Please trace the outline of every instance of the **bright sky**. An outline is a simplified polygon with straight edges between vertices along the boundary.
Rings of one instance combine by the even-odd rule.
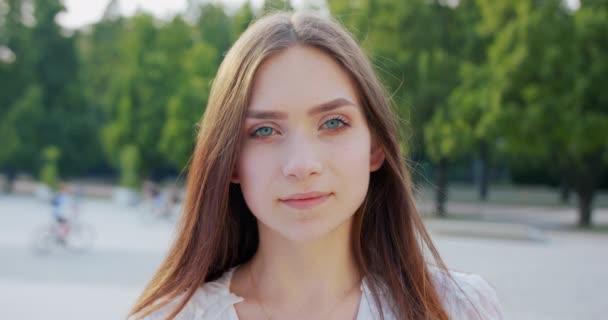
[[[103,12],[110,0],[63,0],[66,7],[67,11],[58,16],[58,22],[63,26],[67,28],[72,29],[96,22],[101,19]],[[150,12],[159,17],[165,17],[174,15],[177,12],[184,10],[186,6],[187,0],[120,0],[120,6],[124,15],[132,15],[139,9]],[[223,2],[229,7],[240,6],[246,0],[204,0],[207,2]],[[263,0],[251,0],[252,6],[259,7],[263,4]],[[307,0],[292,0],[292,4],[297,8]],[[569,4],[574,7],[578,7],[579,0],[567,0]],[[320,3],[320,1],[309,1],[307,2]]]
[[[67,10],[67,11],[58,16],[58,22],[63,26],[70,29],[76,28],[96,22],[101,19],[102,13],[111,0],[62,0]],[[159,17],[173,16],[176,12],[183,11],[187,5],[187,0],[119,0],[122,13],[128,16],[133,14],[140,9],[150,12]],[[201,0],[201,2],[224,3],[230,8],[242,5],[246,0]],[[263,0],[251,0],[253,7],[261,7]],[[293,5],[297,7],[303,3],[303,0],[292,0]],[[313,1],[315,4],[319,1]]]

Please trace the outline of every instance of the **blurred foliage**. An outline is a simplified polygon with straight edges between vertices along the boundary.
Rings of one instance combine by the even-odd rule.
[[[7,0],[0,3],[3,9],[1,46],[11,51],[16,58],[12,61],[0,61],[0,86],[2,90],[0,101],[1,130],[7,148],[0,151],[0,167],[33,172],[37,172],[41,161],[40,151],[47,145],[55,145],[62,150],[62,161],[58,164],[61,172],[68,174],[82,174],[88,168],[97,164],[101,160],[97,146],[97,130],[94,114],[95,110],[88,104],[83,94],[83,83],[80,78],[80,63],[74,37],[66,37],[55,21],[56,15],[64,9],[59,0],[41,0],[27,1]],[[26,3],[34,8],[33,12],[28,12]]]
[[[508,163],[521,172],[522,164],[543,169],[549,182],[568,185],[579,194],[582,224],[590,223],[591,200],[608,166],[608,96],[604,87],[608,80],[608,0],[586,0],[576,9],[568,7],[560,0],[458,0],[331,0],[326,8],[358,38],[383,80],[402,121],[403,147],[412,158],[433,162],[441,201],[446,201],[448,170],[467,161],[480,164],[480,198],[486,198],[490,169],[495,163]],[[74,32],[66,32],[54,21],[63,8],[60,0],[0,0],[0,134],[3,143],[0,152],[0,169],[10,173],[25,171],[41,176],[49,162],[41,151],[52,144],[61,152],[61,161],[56,162],[58,176],[84,175],[100,166],[112,166],[120,176],[122,185],[137,186],[137,180],[170,170],[180,172],[187,164],[194,146],[198,121],[204,113],[212,80],[228,48],[255,18],[268,12],[293,9],[290,0],[266,0],[258,10],[247,2],[230,14],[222,5],[196,0],[188,0],[188,10],[170,20],[160,20],[143,12],[127,19],[119,14],[118,1],[110,1],[101,21]]]
[[[42,151],[44,161],[42,167],[40,171],[40,180],[46,185],[53,190],[57,190],[59,185],[58,164],[59,160],[61,156],[61,150],[56,146],[46,146]]]
[[[261,14],[282,10],[288,10],[286,11],[292,10],[294,9],[292,5],[290,0],[265,0],[263,4]]]
[[[140,154],[138,148],[134,144],[130,144],[124,146],[121,151],[120,156],[120,184],[125,187],[133,189],[137,189],[140,185],[139,168],[141,164],[140,158]]]

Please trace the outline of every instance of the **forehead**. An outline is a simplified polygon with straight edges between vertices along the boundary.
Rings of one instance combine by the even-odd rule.
[[[259,68],[255,76],[249,110],[274,110],[286,112],[304,112],[310,108],[337,98],[344,98],[359,105],[358,95],[353,82],[346,71],[331,56],[319,49],[302,46],[294,46],[280,52],[267,59]]]

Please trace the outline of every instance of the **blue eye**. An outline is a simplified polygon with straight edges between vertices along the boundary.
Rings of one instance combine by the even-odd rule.
[[[324,123],[323,126],[328,129],[333,130],[338,129],[344,125],[348,126],[348,124],[344,119],[340,117],[336,117],[329,120]]]
[[[266,137],[272,135],[274,129],[270,127],[260,127],[251,135],[261,137]]]

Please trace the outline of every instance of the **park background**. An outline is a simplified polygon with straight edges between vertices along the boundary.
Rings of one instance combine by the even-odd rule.
[[[104,4],[97,21],[77,26],[65,24],[65,6],[60,0],[0,0],[0,254],[0,307],[10,319],[106,319],[123,318],[164,255],[172,237],[174,220],[142,221],[139,200],[144,181],[152,181],[161,186],[182,188],[199,121],[204,112],[211,83],[225,52],[253,19],[274,9],[310,9],[334,16],[351,30],[371,58],[402,120],[403,148],[415,183],[419,209],[449,267],[482,275],[495,287],[510,319],[601,319],[608,311],[604,288],[608,287],[608,43],[608,0],[405,0],[253,1],[184,1],[180,11],[153,14],[143,8],[125,15],[123,7],[130,1],[94,1]],[[82,192],[81,217],[96,229],[95,245],[85,253],[58,252],[42,257],[32,254],[29,244],[37,227],[51,219],[49,195],[66,181]]]

